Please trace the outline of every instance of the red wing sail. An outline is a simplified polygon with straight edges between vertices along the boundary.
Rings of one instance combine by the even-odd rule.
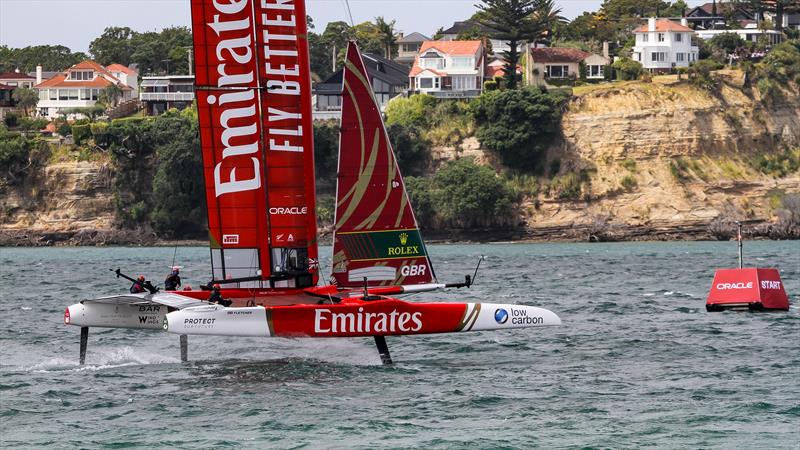
[[[253,280],[240,283],[239,287],[290,287],[316,284],[317,276],[316,264],[317,255],[310,76],[305,7],[303,0],[240,0],[232,3],[209,0],[191,0],[194,41],[198,113],[202,143],[212,260],[213,277],[218,280],[248,278]]]
[[[362,286],[366,277],[371,285],[402,285],[430,283],[435,279],[385,127],[370,84],[369,77],[356,44],[352,41],[348,47],[343,80],[342,118],[337,189],[336,220],[333,253],[333,275],[339,286]]]

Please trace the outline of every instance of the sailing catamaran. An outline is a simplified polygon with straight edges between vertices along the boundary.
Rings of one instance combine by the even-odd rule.
[[[221,3],[211,0],[191,0],[196,68],[196,92],[206,186],[213,283],[222,284],[221,295],[233,302],[228,308],[208,301],[210,291],[204,290],[127,294],[82,301],[66,308],[64,323],[81,327],[80,361],[84,363],[89,327],[161,329],[181,336],[181,359],[187,360],[187,335],[263,336],[268,337],[346,337],[373,336],[384,363],[392,363],[384,336],[457,332],[560,325],[560,319],[551,311],[533,306],[483,303],[407,302],[389,296],[471,285],[468,275],[464,283],[438,283],[419,230],[362,58],[354,41],[348,45],[343,81],[343,96],[332,269],[333,285],[319,285],[310,74],[304,0],[268,0]]]

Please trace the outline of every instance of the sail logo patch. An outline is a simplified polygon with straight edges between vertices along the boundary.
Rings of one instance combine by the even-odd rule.
[[[412,265],[410,266],[402,266],[400,270],[401,275],[406,277],[411,276],[418,276],[425,275],[426,270],[427,266],[425,265]]]
[[[414,229],[401,230],[339,233],[336,237],[341,243],[349,260],[354,261],[369,260],[414,258],[427,256],[418,230]]]
[[[269,210],[270,215],[306,215],[308,209],[306,206],[300,207],[294,206],[296,207],[271,207]]]
[[[237,234],[225,234],[227,235],[223,235],[223,244],[230,245],[240,244],[239,243],[239,235]]]
[[[399,312],[393,309],[390,313],[382,312],[364,312],[364,307],[359,307],[357,312],[334,312],[330,309],[315,309],[314,333],[374,333],[415,332],[421,330],[423,325],[421,312]]]
[[[508,312],[504,309],[500,308],[495,311],[494,316],[495,319],[498,324],[505,324],[508,320],[509,316]]]

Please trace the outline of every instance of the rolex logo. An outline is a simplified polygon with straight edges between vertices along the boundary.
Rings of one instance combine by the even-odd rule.
[[[401,245],[405,245],[407,242],[408,238],[408,234],[406,233],[401,233],[399,236],[400,241]]]

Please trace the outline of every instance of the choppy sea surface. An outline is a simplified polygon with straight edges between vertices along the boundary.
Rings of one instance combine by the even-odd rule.
[[[174,248],[80,248],[0,249],[0,445],[9,448],[175,448],[490,448],[579,447],[602,448],[799,448],[800,435],[800,242],[747,242],[745,264],[779,268],[793,306],[788,313],[706,312],[704,306],[715,268],[736,266],[736,243],[505,244],[487,245],[442,245],[429,247],[440,281],[458,281],[472,271],[480,255],[488,256],[472,289],[414,296],[421,300],[511,302],[545,307],[559,314],[564,325],[554,328],[387,338],[396,364],[384,368],[369,337],[337,340],[189,337],[189,363],[179,363],[178,337],[161,332],[91,329],[86,366],[77,365],[79,328],[63,325],[64,307],[80,299],[126,291],[128,286],[107,270],[114,267],[162,280],[172,262]],[[176,262],[184,266],[183,281],[195,285],[206,281],[210,270],[207,248],[178,248]]]

